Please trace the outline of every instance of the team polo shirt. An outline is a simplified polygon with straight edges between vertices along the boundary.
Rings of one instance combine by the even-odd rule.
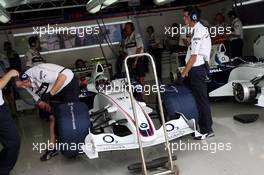
[[[57,93],[58,93],[66,86],[71,82],[74,76],[74,74],[71,70],[55,64],[48,63],[44,63],[33,67],[29,69],[25,72],[30,78],[32,86],[30,89],[27,89],[29,93],[33,96],[34,100],[37,101],[39,100],[42,94],[50,92],[50,91],[53,87],[60,73],[64,74],[66,77],[66,79],[64,83]]]
[[[185,59],[186,63],[186,65],[192,55],[197,55],[197,58],[194,64],[193,63],[193,67],[199,66],[205,64],[205,61],[210,61],[211,44],[211,40],[209,32],[207,27],[204,26],[199,22],[195,24],[195,25],[192,29],[192,34],[191,43],[189,47],[188,48],[187,54]]]
[[[243,29],[242,22],[238,19],[240,18],[235,18],[232,22],[231,29],[232,27],[233,31],[232,33],[240,36],[238,37],[234,37],[230,39],[231,41],[235,39],[243,39]]]
[[[44,63],[44,59],[41,56],[39,52],[32,49],[30,49],[26,52],[25,56],[26,62],[26,66],[28,67],[32,67],[42,63]]]
[[[125,39],[125,49],[127,54],[130,55],[136,54],[136,50],[139,48],[142,48],[140,53],[143,53],[144,47],[144,45],[142,39],[140,35],[135,33],[134,31],[132,34]]]

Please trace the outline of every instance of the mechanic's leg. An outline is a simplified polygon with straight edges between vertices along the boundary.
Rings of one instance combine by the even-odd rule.
[[[50,115],[49,126],[50,137],[48,148],[45,153],[41,156],[40,160],[42,161],[46,161],[57,155],[58,155],[59,151],[55,148],[57,148],[56,146],[56,142],[55,125],[55,119],[54,115]]]
[[[54,115],[50,115],[49,127],[50,137],[50,143],[49,147],[50,149],[54,149],[55,147],[56,142],[55,127],[55,119]]]
[[[16,118],[17,117],[17,113],[14,97],[14,92],[13,88],[14,89],[11,84],[10,82],[9,82],[6,87],[4,91],[3,90],[4,97],[8,103],[8,105],[11,111],[12,117]]]
[[[162,53],[160,49],[158,49],[155,54],[154,56],[155,60],[156,69],[157,73],[157,75],[160,81],[162,82],[162,62],[161,58],[162,60],[161,56],[162,58]]]
[[[242,57],[243,41],[240,39],[234,39],[233,41],[232,39],[230,46],[231,50],[231,54],[232,58],[237,57]]]
[[[16,163],[19,152],[20,144],[20,138],[17,131],[15,124],[6,106],[2,105],[1,107],[0,105],[0,114],[1,112],[0,119],[0,142],[3,146],[3,148],[1,152],[0,153],[0,174],[3,175],[9,175],[9,172],[12,170]]]
[[[11,111],[11,113],[13,117],[17,117],[17,112],[16,108],[15,101],[14,97],[12,93],[8,93],[10,94],[5,95],[5,97],[7,101]]]
[[[238,39],[237,43],[238,47],[238,57],[242,57],[243,55],[243,40],[242,39]]]
[[[212,128],[212,120],[210,106],[207,95],[207,92],[205,91],[206,87],[206,84],[205,86],[201,84],[199,85],[192,85],[192,90],[195,97],[196,103],[197,101],[197,106],[199,110],[199,120],[200,132],[203,134],[208,133],[213,131]]]
[[[190,82],[192,91],[196,101],[199,112],[199,120],[200,132],[203,134],[213,132],[212,127],[212,119],[210,105],[207,93],[207,86],[205,82],[205,75],[206,77],[205,69],[203,66],[199,66],[199,67],[194,68],[193,67],[189,73]]]
[[[145,82],[144,76],[140,76],[139,78],[139,82],[144,88]],[[139,100],[144,101],[145,99],[145,94],[144,89],[143,87],[143,91],[141,96]]]
[[[122,75],[122,70],[123,62],[123,58],[120,56],[119,56],[116,61],[116,74],[117,78],[121,77]]]
[[[139,82],[143,87],[145,83],[145,81],[144,76],[140,76],[142,77],[139,77]]]

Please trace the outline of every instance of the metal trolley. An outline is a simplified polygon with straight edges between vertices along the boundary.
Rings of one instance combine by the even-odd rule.
[[[125,60],[125,68],[129,87],[129,91],[131,102],[133,113],[135,120],[137,136],[138,143],[139,145],[141,158],[142,164],[142,174],[144,175],[148,175],[150,174],[148,170],[147,169],[146,162],[144,154],[143,146],[142,145],[140,133],[139,128],[139,124],[136,110],[135,106],[135,102],[133,99],[133,95],[131,82],[130,75],[127,62],[129,61],[127,60],[137,57],[139,57],[139,59],[146,59],[147,56],[151,61],[151,64],[153,69],[155,80],[155,84],[159,87],[155,63],[153,58],[150,54],[146,53],[140,53],[142,54],[138,54],[127,56]],[[176,166],[173,164],[173,160],[167,133],[166,129],[165,120],[161,98],[160,91],[158,87],[157,89],[158,104],[159,106],[161,119],[164,133],[165,141],[165,149],[168,155],[168,169],[162,172],[152,174],[155,175],[176,174],[177,174]]]

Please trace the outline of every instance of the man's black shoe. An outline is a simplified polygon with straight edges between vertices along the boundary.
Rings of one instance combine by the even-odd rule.
[[[44,155],[41,156],[40,160],[42,161],[46,161],[57,155],[58,155],[59,151],[55,149],[51,150],[52,149],[47,149]]]

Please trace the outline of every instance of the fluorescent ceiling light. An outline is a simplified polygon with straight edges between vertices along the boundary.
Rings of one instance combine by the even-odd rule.
[[[102,9],[106,8],[106,7],[111,5],[117,2],[119,0],[91,0],[87,3],[86,8],[88,12],[89,10],[89,12],[94,14],[95,13],[101,10]]]
[[[87,3],[86,7],[87,11],[89,11],[91,13],[95,13],[99,11],[100,11],[101,7],[101,0],[91,0]]]
[[[103,4],[107,6],[108,6],[118,1],[119,0],[105,0]]]
[[[264,28],[264,24],[258,24],[260,25],[255,25],[243,26],[243,29],[253,29],[260,28]]]
[[[154,0],[154,3],[157,5],[164,5],[171,2],[176,1],[174,0]]]
[[[0,5],[2,5],[2,7],[6,8],[6,2],[2,0],[0,0]]]
[[[249,1],[244,1],[239,3],[233,4],[234,8],[236,6],[242,6],[256,3],[263,2],[264,2],[263,0],[247,0]]]
[[[88,11],[93,14],[96,13],[101,10],[101,5],[99,5],[95,7],[90,10]]]
[[[7,12],[5,8],[0,5],[0,22],[5,23],[6,23],[10,21],[10,16],[8,12]]]
[[[1,15],[0,16],[0,22],[5,23],[9,22],[10,20],[10,18],[5,17],[7,16]]]

